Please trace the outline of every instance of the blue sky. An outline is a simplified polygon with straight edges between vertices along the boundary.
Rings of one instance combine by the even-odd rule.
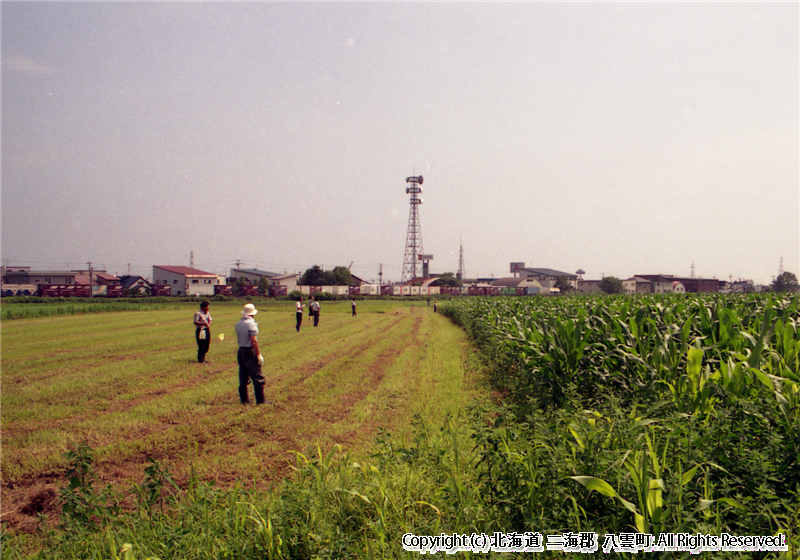
[[[2,256],[4,263],[56,269],[84,267],[87,261],[116,273],[151,274],[152,265],[187,265],[193,252],[195,267],[223,274],[236,263],[278,272],[345,265],[364,279],[400,280],[409,209],[405,178],[423,174],[422,239],[433,272],[456,271],[462,242],[467,276],[507,276],[510,261],[573,272],[583,268],[587,278],[662,273],[709,276],[770,282],[780,265],[800,276],[800,61],[798,2],[714,3],[224,3],[2,2]]]

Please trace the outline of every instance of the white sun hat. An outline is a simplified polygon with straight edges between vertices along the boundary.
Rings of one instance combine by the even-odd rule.
[[[242,310],[242,315],[247,315],[252,316],[258,313],[253,304],[245,304],[243,312]]]

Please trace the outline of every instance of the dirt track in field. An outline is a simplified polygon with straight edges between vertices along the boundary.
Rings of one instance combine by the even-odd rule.
[[[45,429],[70,433],[72,442],[86,439],[98,452],[96,488],[109,484],[122,491],[142,482],[149,456],[167,465],[179,485],[187,483],[191,460],[200,477],[224,487],[239,483],[266,489],[285,478],[296,460],[293,451],[305,452],[318,444],[324,453],[336,442],[353,451],[369,449],[379,428],[399,419],[411,419],[407,404],[415,397],[416,370],[420,358],[405,357],[408,363],[399,374],[407,381],[410,393],[389,399],[380,393],[388,372],[406,353],[418,353],[423,343],[419,332],[423,321],[431,317],[425,308],[407,308],[372,318],[378,328],[338,340],[304,359],[293,358],[297,365],[269,376],[265,397],[274,402],[268,406],[240,405],[234,383],[223,394],[210,391],[196,410],[181,408],[113,435],[86,434],[86,415],[77,414],[44,422],[33,419],[3,423],[3,442],[28,436]],[[57,516],[57,492],[65,483],[65,468],[53,468],[10,478],[3,474],[2,521],[6,527],[27,532],[37,528],[37,515],[45,512],[53,523]],[[185,373],[168,384],[145,389],[134,398],[113,403],[113,414],[126,415],[155,400],[175,399],[194,387],[237,378],[236,364],[219,362],[206,365],[190,364]],[[330,330],[351,327],[342,320],[340,328],[329,319]],[[304,325],[299,336],[319,333]],[[5,465],[13,464],[13,458],[6,457]]]

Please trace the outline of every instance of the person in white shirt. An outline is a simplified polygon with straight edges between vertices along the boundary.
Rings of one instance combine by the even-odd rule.
[[[296,303],[296,331],[299,332],[302,323],[303,315],[303,307],[304,307],[302,295]]]
[[[319,323],[320,309],[320,305],[316,298],[316,296],[312,296],[312,302],[309,307],[310,307],[310,312],[313,317],[314,321],[313,326],[317,327]]]
[[[193,321],[196,327],[196,339],[198,347],[198,363],[207,363],[205,357],[209,350],[210,346],[210,326],[213,319],[210,315],[209,310],[209,302],[203,301],[200,305],[200,310],[195,313]]]
[[[264,391],[265,379],[262,370],[264,359],[259,349],[257,336],[259,331],[253,316],[258,313],[253,304],[246,304],[242,313],[242,317],[235,327],[239,347],[237,357],[239,368],[239,393],[242,404],[249,403],[248,386],[252,379],[257,406],[265,403]]]

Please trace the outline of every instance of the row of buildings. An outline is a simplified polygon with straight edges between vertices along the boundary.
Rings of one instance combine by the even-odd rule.
[[[460,287],[443,286],[439,276],[415,278],[403,285],[382,286],[368,283],[353,275],[354,286],[299,286],[300,273],[281,274],[255,269],[232,269],[227,277],[185,266],[154,266],[151,280],[138,276],[115,276],[104,270],[46,271],[35,271],[28,267],[2,267],[2,295],[89,296],[119,296],[140,293],[149,293],[155,295],[194,296],[233,295],[232,282],[240,279],[242,293],[256,295],[259,286],[266,287],[272,296],[284,295],[297,289],[308,295],[321,291],[339,295],[435,295],[439,294],[460,295],[548,295],[560,293],[563,281],[580,293],[599,292],[601,280],[584,280],[581,275],[545,268],[524,267],[524,263],[512,263],[512,276],[501,278],[481,278],[463,281]],[[754,289],[752,280],[729,283],[717,279],[680,277],[662,274],[642,274],[621,281],[626,294],[645,294],[750,291]]]
[[[524,295],[558,294],[564,282],[573,289],[581,293],[601,292],[601,280],[591,280],[583,279],[581,274],[561,271],[548,268],[538,268],[526,267],[521,263],[512,263],[513,276],[495,279],[479,279],[473,283],[476,287],[491,289],[493,293]],[[624,293],[629,294],[698,293],[707,293],[741,291],[754,291],[753,281],[727,282],[712,278],[688,278],[665,274],[641,274],[621,281]],[[423,279],[421,285],[435,285],[435,279]]]
[[[116,276],[104,270],[44,271],[35,271],[28,267],[2,267],[2,295],[76,296],[80,297],[99,296],[119,297],[124,295],[149,293],[153,295],[178,296],[210,296],[218,294],[232,294],[233,287],[228,284],[228,277],[186,266],[154,266],[151,280],[140,276]],[[230,280],[244,278],[247,286],[246,293],[255,293],[261,278],[266,278],[269,290],[277,295],[285,294],[297,286],[299,274],[282,275],[254,269],[232,269]]]

